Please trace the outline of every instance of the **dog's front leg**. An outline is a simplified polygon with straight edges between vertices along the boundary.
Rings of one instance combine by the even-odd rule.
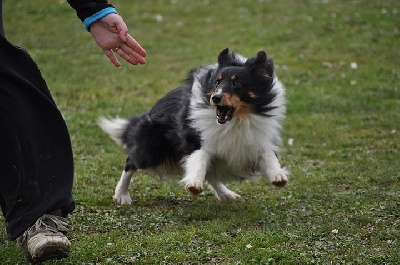
[[[261,165],[262,169],[266,174],[270,182],[276,186],[281,187],[285,186],[288,180],[288,176],[289,172],[284,168],[281,168],[281,166],[275,153],[271,151],[269,152],[265,152],[262,157],[261,161]]]
[[[187,157],[186,161],[184,165],[185,171],[185,176],[180,182],[181,185],[184,185],[186,190],[193,195],[197,195],[201,193],[203,189],[205,178],[206,173],[208,169],[210,161],[210,157],[208,153],[204,150],[200,149],[201,150],[197,150]]]
[[[132,202],[131,197],[129,193],[129,187],[131,179],[135,171],[136,170],[131,170],[127,171],[123,170],[121,177],[115,189],[115,193],[113,197],[113,199],[116,203],[118,205],[131,204]]]

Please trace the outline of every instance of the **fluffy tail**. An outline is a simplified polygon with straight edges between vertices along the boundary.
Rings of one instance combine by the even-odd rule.
[[[126,131],[127,127],[129,123],[129,120],[121,118],[107,119],[103,117],[100,117],[98,123],[102,130],[108,134],[116,143],[123,146],[125,145],[124,140],[124,135]]]

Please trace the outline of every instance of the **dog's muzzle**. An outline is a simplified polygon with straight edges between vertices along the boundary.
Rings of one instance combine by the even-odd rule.
[[[231,106],[224,105],[224,101],[223,99],[224,95],[221,93],[213,93],[211,96],[210,101],[211,105],[217,106],[216,107],[216,122],[219,124],[224,124],[231,120],[233,118],[233,114],[235,109]]]

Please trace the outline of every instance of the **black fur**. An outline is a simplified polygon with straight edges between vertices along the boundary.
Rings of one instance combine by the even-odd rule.
[[[188,117],[191,92],[191,86],[187,85],[174,89],[161,98],[150,111],[139,116],[135,116],[129,119],[129,125],[123,140],[127,145],[129,159],[126,166],[129,170],[136,169],[152,168],[166,162],[170,162],[177,163],[185,156],[200,148],[200,140],[199,136],[195,130],[189,126]]]

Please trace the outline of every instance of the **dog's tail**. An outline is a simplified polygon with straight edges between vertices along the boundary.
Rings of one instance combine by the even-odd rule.
[[[109,119],[102,117],[100,117],[98,123],[101,129],[105,132],[118,144],[124,146],[125,144],[124,137],[125,139],[125,133],[129,124],[129,120],[127,119],[119,118]]]

